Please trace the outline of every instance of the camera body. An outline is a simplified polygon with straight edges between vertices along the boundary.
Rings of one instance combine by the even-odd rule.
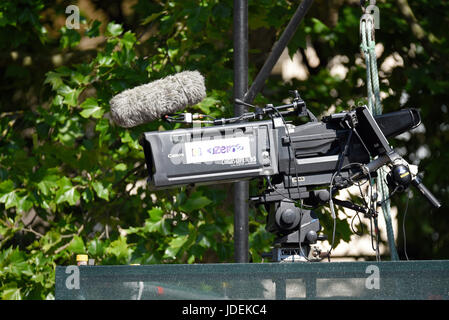
[[[275,183],[283,183],[286,188],[309,187],[329,184],[338,164],[343,167],[351,163],[366,163],[379,154],[372,136],[370,125],[366,124],[364,113],[369,111],[364,107],[360,107],[354,112],[345,112],[326,117],[321,121],[312,121],[296,126],[286,123],[283,117],[275,116],[268,120],[252,121],[205,127],[198,126],[173,130],[145,132],[141,141],[145,156],[150,188],[158,189],[171,188],[191,184],[214,184],[224,182],[231,182],[260,177],[271,177]],[[387,138],[392,137],[417,126],[420,122],[419,112],[414,109],[405,109],[400,111],[374,117],[377,126]],[[354,135],[348,140],[352,128],[344,124],[349,120],[361,122],[356,125],[360,136]],[[348,175],[355,169],[349,167],[341,173]],[[368,148],[361,139],[371,142]]]

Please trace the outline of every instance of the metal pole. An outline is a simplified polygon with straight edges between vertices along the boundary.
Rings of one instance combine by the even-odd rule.
[[[313,3],[313,0],[306,0],[302,1],[291,20],[284,31],[279,40],[275,43],[269,56],[253,82],[249,90],[245,95],[243,100],[248,103],[252,103],[252,102],[255,97],[261,90],[266,80],[271,73],[273,68],[276,63],[289,42],[295,33],[307,12]]]
[[[247,91],[248,87],[248,0],[234,0],[234,14],[233,18],[234,26],[233,34],[234,48],[234,98],[242,99]],[[234,184],[234,236],[235,262],[240,263],[247,263],[249,260],[249,249],[248,240],[249,236],[248,223],[248,217],[249,181],[242,181]],[[245,106],[234,104],[234,115],[238,116],[247,111]]]

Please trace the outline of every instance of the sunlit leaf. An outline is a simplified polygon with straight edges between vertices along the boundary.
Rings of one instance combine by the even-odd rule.
[[[107,25],[106,35],[109,36],[118,36],[123,32],[123,28],[122,25],[111,22]]]

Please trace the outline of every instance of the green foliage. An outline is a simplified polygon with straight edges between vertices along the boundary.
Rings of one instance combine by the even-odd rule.
[[[0,43],[0,49],[14,49],[28,42],[36,41],[45,42],[47,32],[45,28],[39,20],[39,14],[44,8],[44,1],[25,0],[18,3],[11,1],[3,1],[0,5],[0,35],[2,40]]]
[[[110,13],[109,22],[101,22],[92,18],[83,18],[81,30],[56,27],[45,18],[50,10],[54,16],[65,17],[64,4],[56,1],[3,1],[0,5],[0,48],[7,53],[0,65],[2,69],[0,112],[0,294],[2,299],[52,299],[54,294],[54,269],[56,265],[73,264],[76,253],[86,253],[99,264],[127,264],[232,262],[233,258],[233,214],[231,185],[186,188],[153,192],[147,189],[144,156],[138,141],[144,131],[171,129],[168,124],[156,121],[131,129],[118,128],[109,118],[109,100],[120,91],[184,70],[199,70],[206,78],[207,98],[190,110],[215,116],[233,115],[232,94],[233,68],[232,53],[232,0],[154,2],[141,0],[135,5],[133,18],[126,21]],[[402,107],[421,106],[426,133],[414,133],[410,141],[395,143],[426,169],[426,183],[446,204],[449,199],[444,165],[449,157],[447,147],[447,90],[449,83],[446,76],[448,56],[447,35],[440,26],[448,23],[447,5],[437,1],[413,1],[413,9],[429,38],[418,38],[410,32],[407,19],[401,16],[397,7],[381,3],[381,29],[376,34],[385,47],[379,64],[396,51],[404,59],[404,65],[383,76],[382,90],[388,94],[384,101],[385,111],[398,110],[402,95],[407,94],[409,98]],[[336,111],[350,108],[365,98],[367,92],[359,82],[365,78],[365,67],[356,61],[359,48],[358,27],[360,8],[345,5],[337,9],[340,18],[334,26],[312,15],[306,18],[289,46],[290,56],[299,48],[302,53],[311,40],[321,64],[307,67],[311,76],[305,81],[294,80],[286,85],[279,77],[271,76],[263,93],[257,96],[256,103],[280,103],[291,89],[298,89],[312,111],[318,115],[334,106]],[[251,53],[256,58],[265,57],[272,44],[268,39],[283,30],[297,7],[286,1],[250,1],[250,40],[262,34],[266,43],[250,43]],[[447,222],[435,216],[427,218],[428,205],[414,196],[411,215],[418,221],[409,230],[415,234],[424,233],[429,240],[425,249],[415,251],[417,255],[430,251],[438,257],[448,253]],[[269,250],[273,237],[264,230],[266,212],[250,208],[250,252],[252,261],[261,262],[261,253]],[[348,57],[342,64],[348,69],[345,79],[332,75],[327,64],[336,55]],[[337,220],[336,243],[349,240],[352,233],[348,220]],[[321,212],[325,233],[331,238],[332,223],[327,212]],[[421,160],[412,157],[424,143],[432,155]],[[100,44],[93,49],[82,49],[85,39],[101,39]],[[250,79],[254,78],[261,65],[250,60]],[[401,210],[406,203],[400,196],[395,203]],[[21,63],[31,55],[31,65]],[[60,54],[63,63],[52,63]],[[438,232],[437,240],[430,240]]]
[[[122,24],[112,22],[107,24],[104,31],[105,41],[93,58],[48,70],[43,81],[46,86],[44,103],[31,110],[26,110],[17,117],[2,116],[1,171],[2,175],[0,201],[4,210],[0,221],[2,251],[0,285],[3,298],[35,299],[52,298],[54,284],[54,266],[74,263],[75,253],[86,253],[99,264],[158,263],[190,263],[202,261],[205,255],[215,255],[222,261],[230,261],[232,257],[232,217],[223,202],[226,189],[219,190],[206,188],[152,193],[136,183],[146,179],[143,154],[138,140],[142,132],[156,129],[167,124],[155,122],[132,130],[124,130],[114,125],[109,116],[109,100],[118,92],[181,70],[205,67],[217,61],[212,59],[229,60],[229,50],[217,52],[211,45],[215,40],[203,41],[208,35],[196,35],[208,18],[211,8],[198,11],[192,2],[190,6],[158,8],[163,12],[169,9],[175,14],[159,20],[161,33],[154,35],[143,46],[131,30],[125,31]],[[84,31],[62,28],[60,32],[59,47],[63,50],[75,49],[83,36],[92,37],[100,35],[100,24],[95,21]],[[210,96],[198,105],[198,109],[213,114],[222,114],[222,99],[229,100],[230,87],[217,76],[226,91],[217,87]],[[31,214],[46,222],[42,232],[35,231],[32,224],[24,222]],[[19,130],[9,130],[14,127],[32,127],[31,137],[22,137]],[[186,17],[184,31],[178,32],[175,16]],[[149,44],[153,52],[144,58],[137,52]],[[43,265],[39,268],[26,262],[37,259]],[[221,31],[210,28],[216,39]]]

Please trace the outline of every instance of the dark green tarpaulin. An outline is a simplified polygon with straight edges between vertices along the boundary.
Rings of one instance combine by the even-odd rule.
[[[57,266],[56,271],[56,299],[61,300],[83,299],[94,300],[161,299],[165,300],[176,299],[210,300],[215,299],[387,299],[399,299],[406,300],[449,299],[449,260],[431,261],[348,262],[294,263],[207,264],[179,265],[180,264],[132,266]]]

